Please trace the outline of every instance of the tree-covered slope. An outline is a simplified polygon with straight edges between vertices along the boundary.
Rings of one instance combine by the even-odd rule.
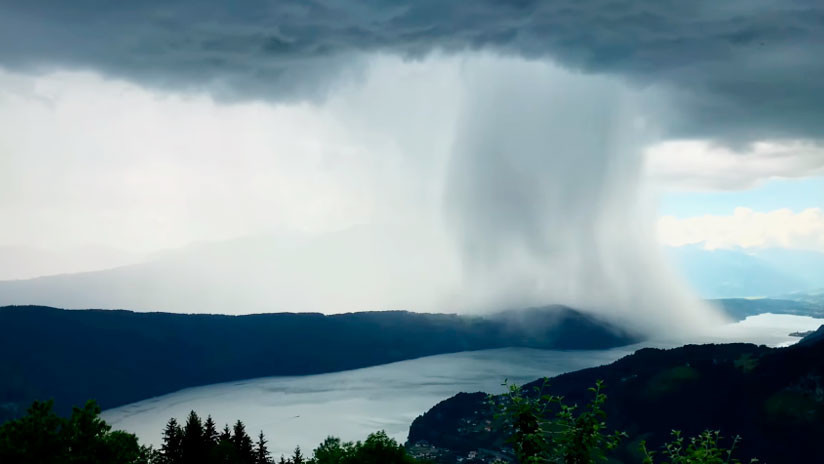
[[[67,412],[69,407],[95,398],[104,409],[193,386],[262,376],[311,374],[351,369],[442,353],[505,347],[584,349],[608,348],[633,342],[633,337],[604,322],[564,307],[550,307],[497,315],[484,318],[441,314],[421,314],[406,312],[369,312],[334,315],[281,313],[240,316],[176,314],[102,310],[70,310],[30,307],[0,307],[0,419],[18,415],[35,399],[55,398],[57,411]]]
[[[767,463],[819,462],[821,458],[820,439],[824,432],[824,340],[812,340],[789,348],[774,349],[747,344],[691,345],[669,350],[645,349],[608,365],[566,374],[549,379],[547,393],[564,397],[567,404],[587,404],[591,395],[587,390],[601,378],[605,382],[607,427],[627,432],[634,440],[624,444],[617,456],[627,462],[637,462],[639,439],[646,439],[652,449],[669,439],[672,429],[682,430],[686,436],[695,436],[705,429],[718,430],[726,437],[743,436],[737,454],[745,458],[756,457]],[[410,446],[423,442],[433,445],[445,456],[466,456],[468,452],[484,449],[503,449],[505,445],[484,394],[460,394],[437,405],[414,421],[410,429],[408,442]],[[541,384],[537,381],[527,389]]]

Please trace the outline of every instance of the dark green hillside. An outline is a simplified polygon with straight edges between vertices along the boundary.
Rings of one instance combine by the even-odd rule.
[[[419,314],[407,312],[370,312],[335,315],[278,313],[242,316],[174,314],[100,310],[64,310],[47,307],[0,307],[0,419],[18,415],[35,399],[55,398],[57,412],[67,413],[70,406],[95,398],[104,409],[193,386],[262,376],[311,374],[351,369],[442,353],[505,347],[591,349],[612,347],[631,343],[635,339],[608,324],[564,307],[550,307],[521,312],[516,320],[509,315],[485,318],[440,314]]]
[[[609,365],[566,374],[550,379],[548,393],[563,396],[567,404],[586,404],[592,395],[586,389],[603,378],[608,399],[605,406],[608,428],[627,432],[635,441],[626,443],[617,456],[628,462],[637,462],[638,440],[646,439],[653,449],[670,438],[670,430],[682,430],[686,436],[696,436],[705,429],[718,430],[726,437],[743,436],[737,454],[743,458],[757,457],[767,463],[821,462],[820,439],[824,434],[824,341],[811,338],[805,343],[782,349],[772,349],[748,344],[690,345],[670,350],[644,349]],[[415,420],[410,430],[408,445],[426,441],[448,456],[464,456],[471,450],[503,448],[503,438],[493,425],[492,414],[482,394],[461,394],[439,404]]]

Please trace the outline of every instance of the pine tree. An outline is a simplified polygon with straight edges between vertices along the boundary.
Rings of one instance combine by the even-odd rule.
[[[232,438],[230,429],[227,423],[219,436],[219,437],[218,441],[221,442],[225,441],[227,442],[231,442],[231,438]]]
[[[301,452],[300,447],[301,446],[296,446],[293,456],[290,461],[294,464],[303,464],[304,462],[304,458]]]
[[[233,444],[231,431],[228,425],[225,425],[222,431],[218,437],[217,444],[212,453],[212,458],[211,462],[225,464],[236,464],[238,461],[237,454],[234,443]]]
[[[233,428],[232,442],[234,445],[238,458],[241,463],[254,463],[254,454],[252,441],[248,434],[246,433],[244,424],[239,419],[235,424]]]
[[[259,434],[258,439],[256,443],[255,454],[255,464],[271,464],[272,462],[271,456],[266,445],[267,441],[265,439],[262,430]]]
[[[161,449],[164,464],[182,464],[182,431],[175,418],[170,418],[163,433],[163,442]]]
[[[204,424],[204,439],[212,446],[214,446],[218,443],[219,437],[216,427],[217,426],[209,414]]]
[[[289,461],[286,461],[283,455],[282,454],[278,463],[279,464],[289,464]]]
[[[187,464],[201,464],[206,455],[205,438],[202,424],[200,419],[194,411],[191,411],[187,419],[187,421],[183,429],[182,446],[182,452],[183,462]]]

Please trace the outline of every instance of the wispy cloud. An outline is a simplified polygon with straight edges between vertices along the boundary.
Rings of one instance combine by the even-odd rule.
[[[716,144],[706,140],[675,140],[652,145],[646,152],[646,174],[661,188],[667,190],[698,191],[719,191],[749,189],[771,179],[799,178],[824,175],[824,145],[808,140],[778,140],[757,142],[739,150]]]

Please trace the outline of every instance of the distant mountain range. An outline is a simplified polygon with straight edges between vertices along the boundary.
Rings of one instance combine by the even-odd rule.
[[[64,412],[93,398],[105,409],[194,386],[266,376],[314,374],[358,368],[437,354],[506,347],[525,347],[551,349],[602,349],[634,343],[637,338],[601,320],[561,306],[507,312],[482,318],[444,314],[422,314],[398,311],[352,313],[327,316],[315,313],[286,313],[239,316],[153,313],[107,310],[65,310],[47,307],[0,307],[0,420],[20,414],[32,400],[54,398],[58,412]]]
[[[730,298],[709,300],[716,304],[729,316],[735,320],[742,320],[748,317],[766,313],[781,314],[786,314],[824,318],[824,302],[815,295],[796,295],[797,299],[783,299],[761,298],[750,299],[744,298]]]
[[[769,249],[707,250],[700,246],[667,247],[667,252],[675,265],[700,296],[705,298],[784,297],[797,293],[824,294],[824,253],[809,251],[773,248]]]
[[[360,226],[311,238],[266,235],[203,243],[154,254],[141,262],[91,271],[42,276],[37,278],[0,281],[0,305],[38,305],[77,309],[88,308],[126,308],[139,311],[165,311],[177,313],[216,313],[223,314],[283,312],[341,312],[400,309],[424,312],[452,311],[450,302],[460,274],[456,268],[458,261],[448,259],[449,251],[425,244],[442,242],[399,227]],[[400,251],[413,248],[420,251],[413,258]]]
[[[766,463],[821,462],[821,441],[824,431],[824,327],[792,347],[775,349],[747,344],[691,345],[668,350],[644,349],[608,365],[561,375],[549,380],[547,393],[564,397],[567,404],[585,405],[592,394],[586,390],[600,379],[605,382],[607,427],[627,432],[630,437],[616,453],[617,462],[640,462],[638,455],[639,440],[645,439],[653,450],[669,438],[670,430],[682,430],[686,436],[694,436],[705,429],[719,430],[729,446],[733,436],[740,435],[743,439],[736,447],[736,454],[744,463],[754,456]],[[480,457],[488,455],[490,462],[495,455],[507,449],[498,427],[490,427],[494,420],[485,393],[462,393],[440,403],[416,419],[410,429],[407,445],[412,449],[422,449],[430,456],[440,456],[440,462],[452,463],[472,452]],[[529,390],[543,383],[537,381],[524,387]]]
[[[461,266],[437,233],[431,236],[396,225],[359,226],[314,237],[298,237],[284,233],[197,244],[140,257],[126,256],[110,250],[84,249],[58,256],[33,249],[0,248],[0,305],[40,305],[67,308],[127,308],[140,311],[164,311],[180,313],[240,313],[285,312],[337,312],[400,309],[428,312],[454,311],[466,303]],[[699,245],[665,249],[675,266],[702,298],[780,297],[794,293],[824,293],[824,253],[783,249],[706,250]],[[34,272],[61,269],[85,271],[3,281],[3,276],[32,276]],[[413,259],[397,251],[411,247],[421,250]]]
[[[132,264],[95,270],[16,280],[0,280],[0,305],[40,305],[70,308],[127,308],[144,311],[165,311],[183,313],[237,313],[240,307],[245,313],[295,311],[343,312],[364,310],[411,309],[422,311],[451,311],[450,284],[459,289],[460,272],[445,259],[447,250],[425,248],[415,260],[397,254],[398,247],[415,246],[421,238],[409,233],[399,233],[394,229],[358,227],[313,239],[263,236],[200,244],[153,255],[145,261],[135,263],[136,257],[121,257],[122,262]],[[698,245],[666,249],[675,267],[702,298],[766,297],[795,300],[799,294],[824,294],[824,253],[786,249],[706,250]],[[10,275],[15,268],[20,275],[30,275],[35,269],[50,269],[65,260],[84,261],[77,257],[57,257],[28,250],[0,249],[0,260],[4,259],[5,267],[0,266],[0,274]],[[115,256],[99,250],[87,250],[87,265],[113,262]],[[22,268],[20,263],[31,263],[32,269]],[[435,238],[425,242],[439,243]]]

